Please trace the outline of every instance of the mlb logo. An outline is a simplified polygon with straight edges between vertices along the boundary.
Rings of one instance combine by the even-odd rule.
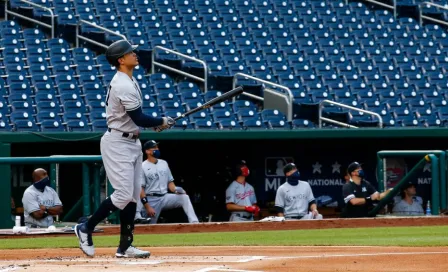
[[[366,187],[362,187],[362,192],[366,192],[366,190],[367,192]]]

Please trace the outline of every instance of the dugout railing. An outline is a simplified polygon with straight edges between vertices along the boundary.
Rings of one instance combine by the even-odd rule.
[[[369,214],[373,216],[377,214],[381,208],[388,204],[391,200],[399,191],[404,184],[416,177],[417,172],[421,170],[427,163],[431,163],[431,211],[432,215],[438,215],[440,210],[446,209],[447,205],[447,160],[446,151],[438,150],[386,150],[377,152],[377,172],[378,186],[380,191],[387,189],[387,175],[386,162],[387,158],[396,157],[423,157],[403,178],[393,189]]]
[[[43,157],[0,157],[0,170],[3,175],[3,179],[9,182],[11,179],[11,172],[10,165],[37,164],[45,164],[50,165],[50,171],[48,172],[50,179],[52,188],[58,190],[59,185],[58,170],[59,164],[82,164],[82,212],[83,216],[88,216],[92,213],[91,200],[90,182],[93,178],[93,207],[96,211],[100,204],[100,178],[99,171],[102,161],[102,157],[98,155],[85,155],[75,156],[55,155],[57,156]],[[12,227],[13,223],[9,218],[10,214],[8,213],[0,212],[0,228],[7,228]],[[6,195],[10,196],[10,187],[3,183],[0,196]]]

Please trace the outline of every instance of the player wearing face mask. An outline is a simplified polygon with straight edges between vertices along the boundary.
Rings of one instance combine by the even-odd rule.
[[[286,177],[286,182],[279,187],[276,194],[275,205],[279,217],[284,217],[288,220],[311,219],[323,219],[322,215],[318,213],[316,202],[310,184],[300,180],[300,173],[294,163],[290,163],[285,166],[283,170]]]
[[[245,161],[241,161],[235,168],[235,173],[236,179],[228,187],[226,191],[226,208],[231,214],[229,221],[254,221],[254,214],[256,217],[261,209],[257,206],[257,201],[255,193],[253,186],[246,182],[246,178],[249,176],[250,172],[247,166]]]
[[[389,191],[381,194],[364,178],[365,176],[364,171],[361,166],[358,162],[352,162],[348,167],[347,172],[350,177],[350,182],[343,185],[342,191],[345,204],[346,204],[341,216],[347,218],[352,218],[367,217],[368,215],[369,209],[372,205],[373,201],[377,201],[383,198]]]
[[[45,228],[54,224],[53,216],[60,215],[63,211],[61,202],[55,190],[50,187],[50,180],[45,169],[38,168],[32,173],[33,184],[25,190],[22,200],[24,207],[24,217],[25,225],[32,228],[41,227]]]
[[[189,223],[198,223],[198,219],[192,205],[189,197],[183,188],[176,186],[170,169],[167,162],[160,158],[161,154],[157,142],[150,140],[145,143],[143,147],[147,156],[147,160],[142,163],[142,170],[141,174],[142,188],[140,196],[141,200],[137,205],[137,210],[134,219],[135,224],[156,224],[160,215],[161,211],[171,209],[182,207],[188,218]]]

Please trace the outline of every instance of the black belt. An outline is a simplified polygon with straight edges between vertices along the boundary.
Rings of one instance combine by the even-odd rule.
[[[284,218],[289,219],[300,219],[304,217],[302,216],[287,216]]]
[[[165,195],[165,194],[150,193],[145,195],[148,196],[152,196],[161,197]]]
[[[130,134],[130,133],[123,132],[122,135],[122,137],[127,138],[129,138]],[[139,136],[135,134],[132,134],[134,135],[130,138],[136,140],[137,138],[138,140]],[[108,128],[108,132],[110,132],[113,130],[110,128]],[[116,131],[118,131],[117,129]]]
[[[246,216],[247,215],[238,214],[234,214],[237,216],[241,218],[250,219],[254,218],[253,217],[252,215]]]

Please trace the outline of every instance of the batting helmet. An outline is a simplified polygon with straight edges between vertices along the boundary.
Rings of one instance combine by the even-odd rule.
[[[106,53],[106,57],[108,61],[111,65],[116,66],[118,63],[118,59],[129,53],[130,53],[135,50],[138,46],[139,45],[132,45],[126,40],[120,40],[113,43],[107,48]]]
[[[243,176],[247,177],[249,174],[250,173],[246,163],[244,160],[241,160],[236,166],[235,171],[235,175],[238,176]]]

